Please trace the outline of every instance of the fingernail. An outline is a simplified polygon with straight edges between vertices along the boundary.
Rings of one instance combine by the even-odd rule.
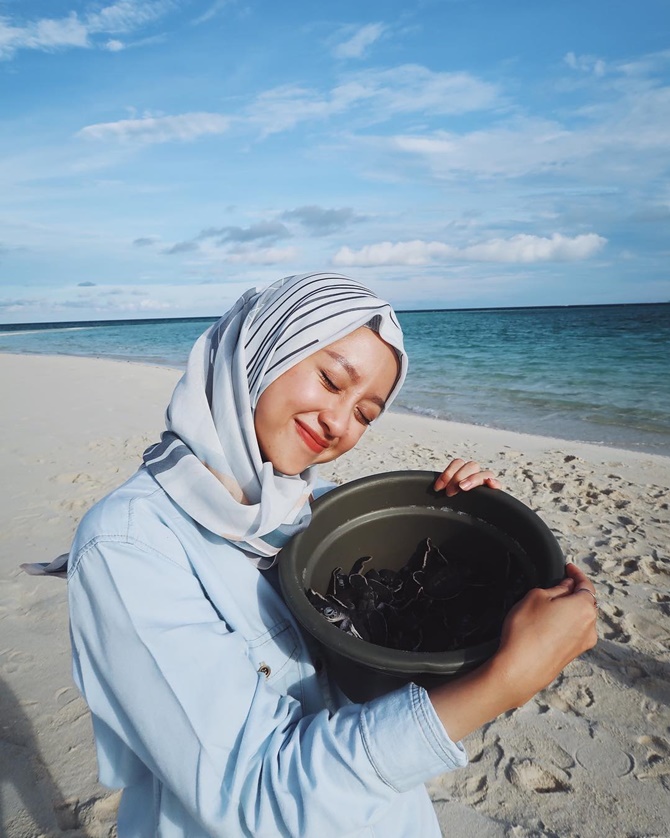
[[[472,485],[471,481],[469,480],[465,480],[461,482],[460,481],[459,486],[460,488],[465,490],[469,489]]]

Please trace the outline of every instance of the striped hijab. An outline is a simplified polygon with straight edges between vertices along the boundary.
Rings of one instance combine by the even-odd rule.
[[[401,372],[386,405],[392,401],[403,382],[407,367],[400,327],[391,306],[361,284],[344,276],[318,273],[283,278],[260,293],[251,289],[216,323],[198,339],[190,354],[185,374],[177,384],[166,413],[166,428],[159,442],[144,451],[144,464],[161,486],[184,511],[207,530],[233,542],[252,555],[261,569],[272,565],[272,559],[294,534],[305,528],[310,520],[309,498],[316,480],[315,466],[294,477],[277,473],[270,462],[263,462],[254,430],[254,411],[261,394],[268,385],[301,360],[366,324],[373,328],[399,355]]]

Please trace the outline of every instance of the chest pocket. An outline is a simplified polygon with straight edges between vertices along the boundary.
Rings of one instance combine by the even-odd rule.
[[[281,694],[288,695],[302,702],[303,697],[300,668],[298,661],[300,650],[300,643],[293,627],[288,621],[281,621],[258,637],[248,642],[247,653],[258,674],[268,685]]]

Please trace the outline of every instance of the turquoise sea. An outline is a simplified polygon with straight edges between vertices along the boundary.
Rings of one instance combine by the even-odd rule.
[[[670,455],[670,303],[654,304],[507,309],[412,311],[399,313],[410,358],[410,374],[394,409],[475,424]],[[191,345],[214,318],[91,323],[0,325],[0,352],[58,354],[116,358],[183,368]]]

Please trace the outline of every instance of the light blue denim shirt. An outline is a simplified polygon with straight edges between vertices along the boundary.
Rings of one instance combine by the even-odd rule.
[[[181,838],[263,836],[427,838],[441,833],[423,782],[467,762],[462,745],[450,741],[424,690],[412,684],[366,704],[351,704],[329,686],[326,676],[316,674],[314,654],[271,581],[235,546],[201,528],[174,504],[144,468],[87,513],[76,535],[69,561],[69,594],[75,679],[92,711],[101,783],[124,790],[117,823],[119,838]]]

